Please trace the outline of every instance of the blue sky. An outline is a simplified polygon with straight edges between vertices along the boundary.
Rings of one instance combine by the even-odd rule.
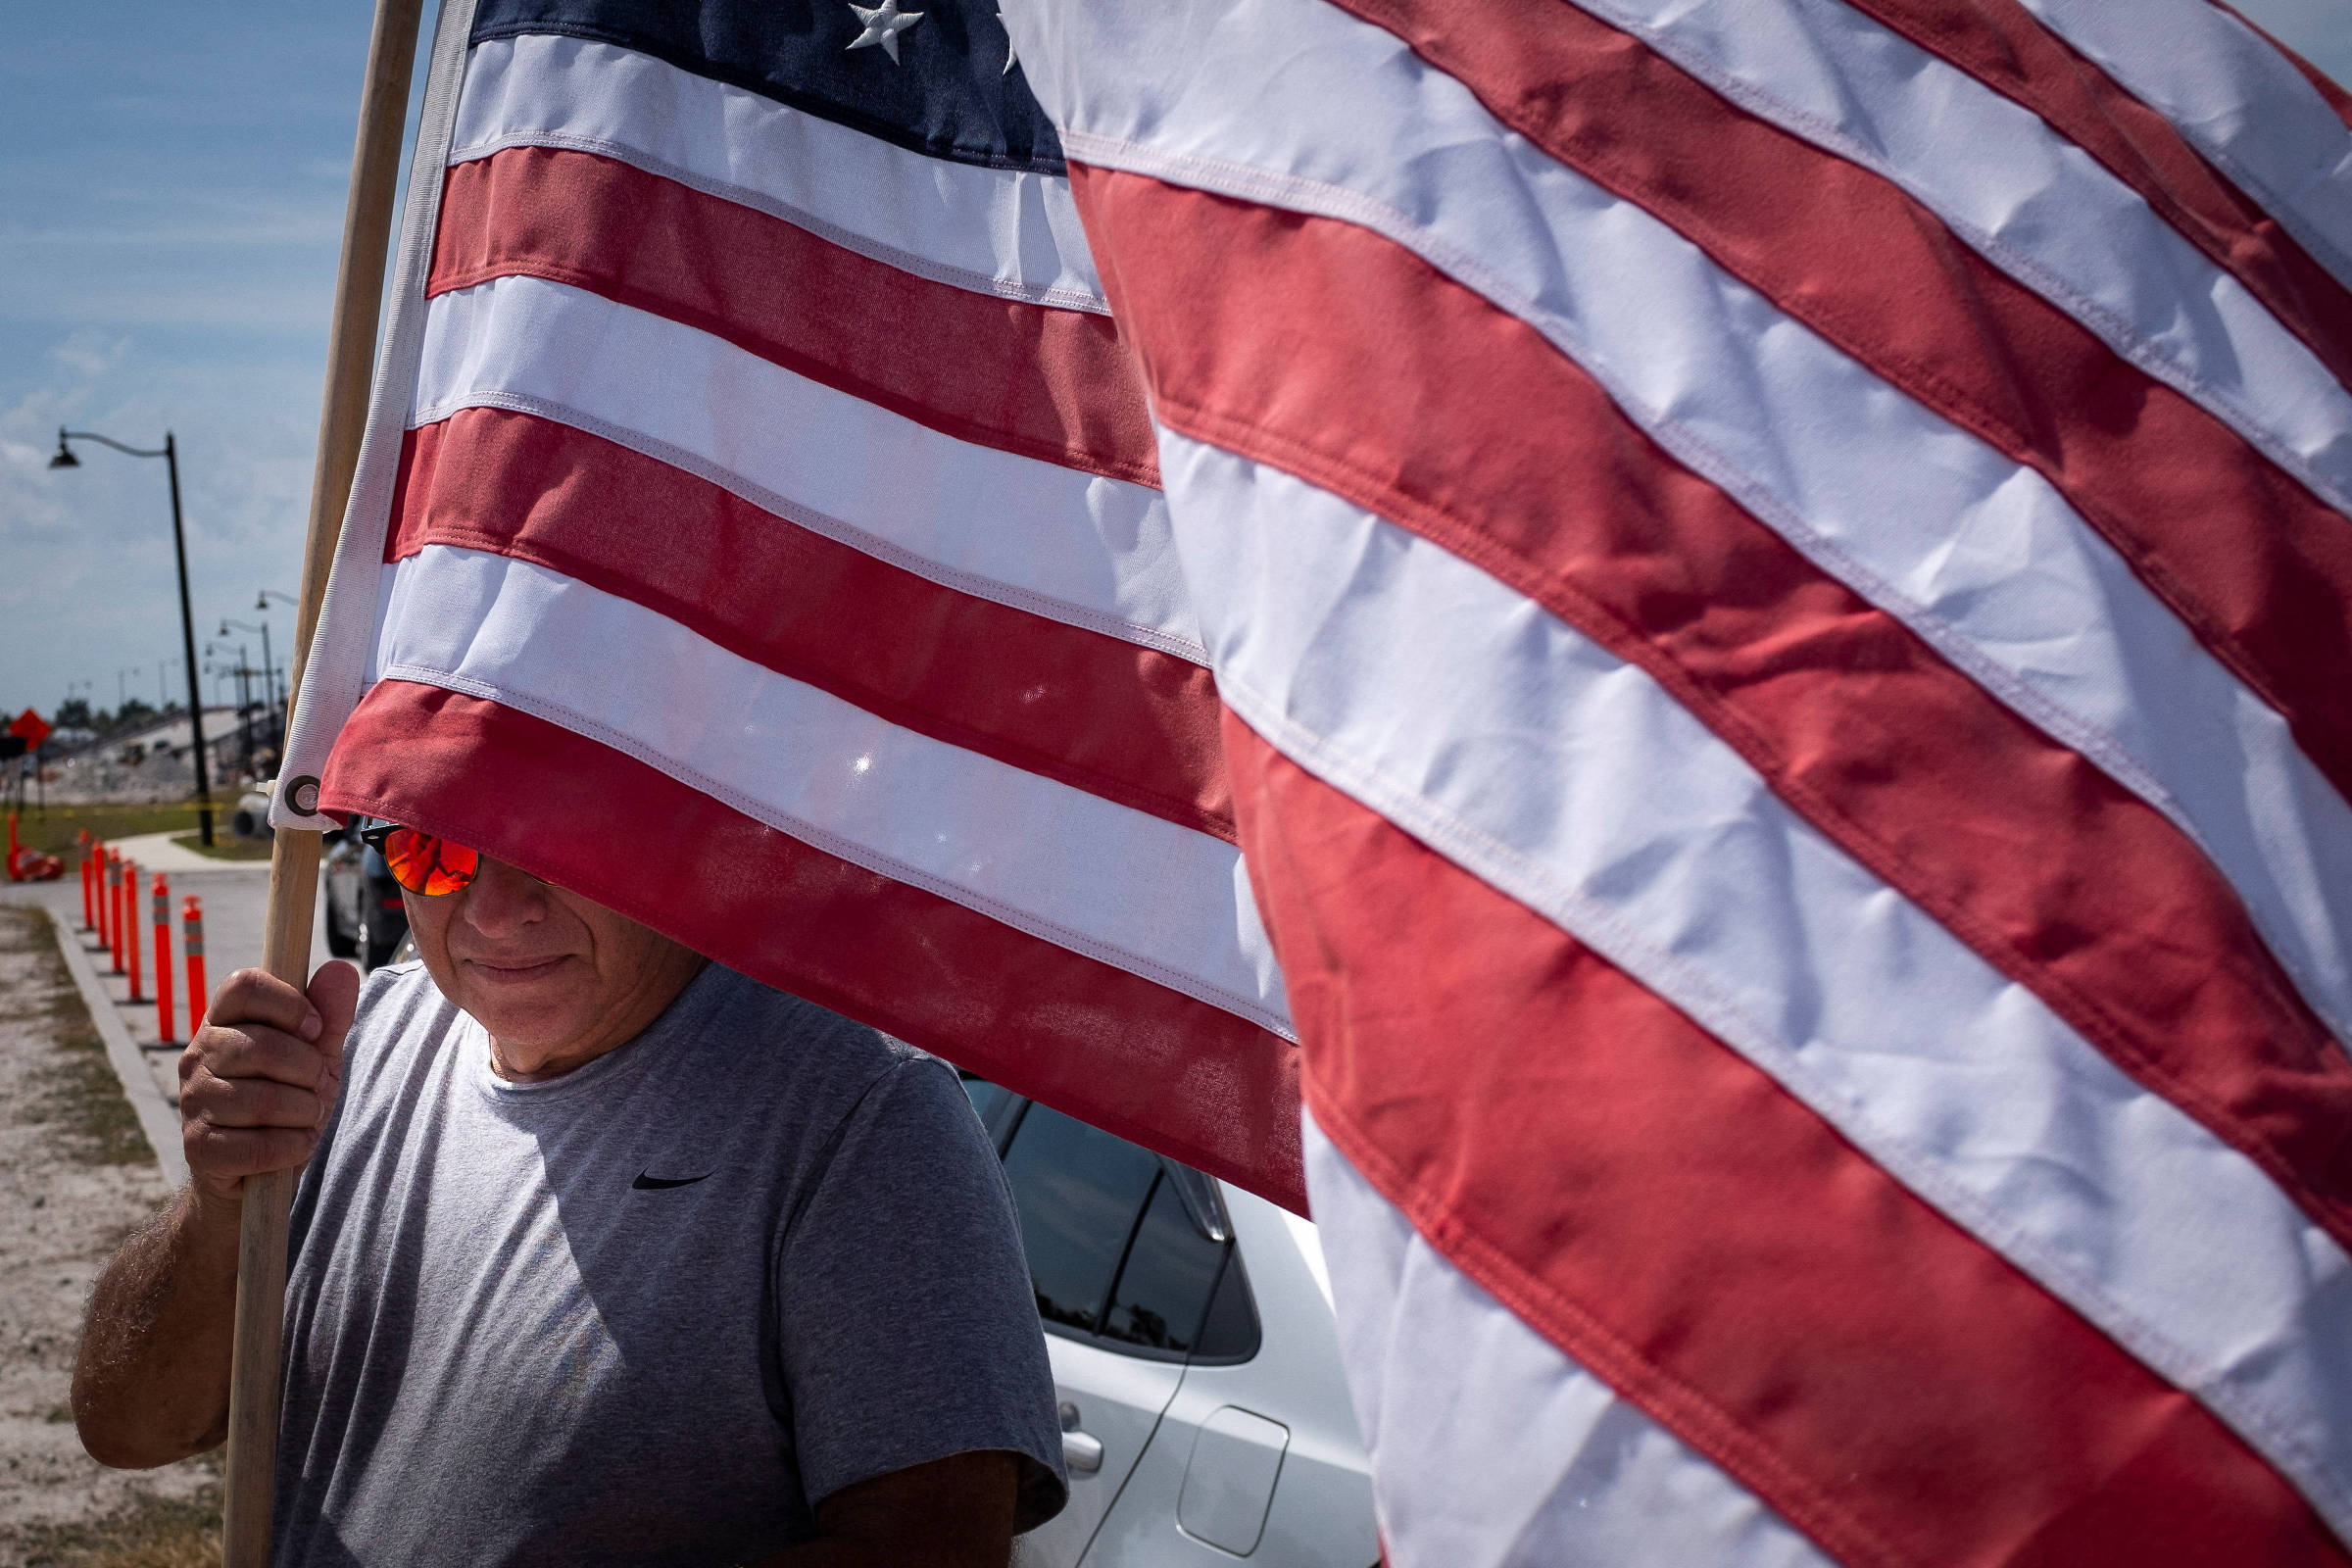
[[[10,6],[8,46],[0,52],[0,708],[51,710],[72,685],[111,709],[121,685],[156,700],[159,661],[176,657],[178,639],[164,466],[88,447],[81,469],[53,473],[44,468],[60,422],[153,446],[169,426],[179,442],[199,639],[226,615],[252,621],[258,589],[297,587],[330,297],[370,7],[354,1],[193,6],[90,2],[73,6]],[[2352,83],[2352,0],[2237,0],[2239,8],[2337,76]],[[282,651],[291,623],[283,608],[270,612]],[[177,663],[169,668],[172,692],[185,693]]]
[[[2352,87],[2352,0],[2232,0],[2233,8],[2340,82]]]
[[[259,588],[296,589],[341,221],[370,14],[365,3],[10,6],[10,42],[0,53],[0,705],[51,711],[74,681],[110,709],[122,683],[154,703],[164,658],[172,693],[184,700],[165,466],[83,446],[81,469],[51,473],[45,466],[61,422],[149,448],[177,435],[199,643],[227,615],[253,622]],[[281,606],[270,613],[282,658],[292,619]]]

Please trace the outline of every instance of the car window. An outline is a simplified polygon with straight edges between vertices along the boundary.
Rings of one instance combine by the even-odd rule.
[[[1001,1086],[968,1073],[959,1073],[959,1079],[982,1124],[989,1132],[993,1143],[1000,1142],[1008,1107],[1013,1098],[1009,1091]]]
[[[1254,1358],[1263,1341],[1241,1252],[1235,1246],[1228,1249],[1225,1263],[1206,1313],[1195,1353],[1195,1360],[1207,1363],[1239,1363]]]
[[[1196,1348],[1204,1312],[1226,1247],[1203,1237],[1184,1207],[1177,1187],[1163,1175],[1155,1184],[1114,1289],[1111,1307],[1101,1332],[1107,1338],[1169,1351],[1188,1352]]]
[[[1048,1323],[1091,1333],[1100,1326],[1115,1273],[1143,1206],[1158,1177],[1158,1159],[1145,1150],[1045,1106],[1032,1104],[1022,1118],[1004,1159],[1041,1316]]]

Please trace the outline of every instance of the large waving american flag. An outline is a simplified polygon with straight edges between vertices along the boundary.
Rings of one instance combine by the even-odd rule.
[[[363,810],[442,830],[633,913],[721,958],[1296,1206],[1312,1192],[1390,1551],[1402,1564],[2345,1564],[2352,1513],[2352,106],[2328,83],[2210,0],[1029,0],[989,8],[454,0],[442,20],[374,416],[298,720],[282,809]]]

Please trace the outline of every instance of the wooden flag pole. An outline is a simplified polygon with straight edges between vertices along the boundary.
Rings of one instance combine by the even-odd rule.
[[[422,0],[377,0],[363,90],[332,318],[318,449],[288,690],[299,692],[366,426],[406,111],[418,36]],[[223,1568],[268,1568],[279,1413],[288,1214],[296,1176],[286,1172],[246,1179],[243,1197],[224,1504]],[[299,987],[307,986],[320,845],[318,832],[280,828],[274,837],[263,960],[269,972]]]

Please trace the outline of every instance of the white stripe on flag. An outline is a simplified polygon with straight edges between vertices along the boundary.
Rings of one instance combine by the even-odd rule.
[[[1111,61],[1084,108],[1128,140],[1104,139],[1090,122],[1064,133],[1075,157],[1230,195],[1367,224],[1528,322],[1592,374],[1633,420],[1827,571],[1907,625],[2028,721],[2078,751],[2180,826],[2232,884],[2269,947],[2338,1038],[2352,1043],[2352,809],[2295,744],[2283,719],[2216,661],[2045,480],[1899,392],[1724,271],[1678,232],[1539,153],[1394,36],[1327,6],[1264,8],[1248,0],[1198,41],[1156,35],[1159,9],[1081,8],[1062,23]],[[1195,69],[1156,68],[1188,48],[1215,50]],[[1101,84],[1114,79],[1133,94],[1113,101]]]
[[[837,244],[935,281],[1072,309],[1107,313],[1065,177],[1020,171],[990,169],[925,156],[630,50],[589,40],[534,34],[477,44],[468,69],[452,164],[521,145],[565,148],[607,156],[790,221]]]
[[[433,299],[412,423],[431,423],[466,407],[512,408],[573,425],[696,473],[802,525],[946,586],[1201,662],[1204,659],[1158,491],[955,438],[777,366],[712,335],[566,285],[529,276],[506,276]]]
[[[901,727],[724,650],[659,613],[534,564],[485,553],[432,544],[396,566],[372,678],[419,681],[506,705],[608,745],[820,850],[973,908],[1006,924],[1288,1034],[1287,1004],[1237,850],[1231,844]]]
[[[2290,1477],[2340,1529],[2352,1523],[2352,1262],[2248,1160],[2169,1102],[2138,1086],[2040,1003],[1817,832],[1653,680],[1462,560],[1299,479],[1162,430],[1160,448],[1186,563],[1227,705],[1293,760],[1577,936],[1755,1063],[1917,1193],[2211,1408]]]
[[[2316,261],[2352,288],[2352,129],[2289,61],[2213,0],[2134,0],[2128,8],[2105,0],[2020,0],[2027,9],[2103,69],[2138,100],[2161,113],[2203,155],[2296,238]]]
[[[1411,1568],[1553,1568],[1564,1563],[1629,1568],[1833,1568],[1832,1561],[1748,1491],[1556,1348],[1438,1252],[1377,1193],[1306,1116],[1302,1127],[1306,1181],[1330,1267],[1341,1341],[1361,1430],[1373,1458],[1377,1506],[1387,1541],[1412,1546]]]
[[[1734,101],[1788,131],[1886,176],[1937,214],[1962,241],[2087,327],[2125,358],[2206,408],[2338,509],[2352,512],[2352,399],[2318,358],[2234,278],[2212,263],[2132,190],[2039,117],[1838,0],[1690,6],[1683,0],[1570,0],[1637,36]]]

